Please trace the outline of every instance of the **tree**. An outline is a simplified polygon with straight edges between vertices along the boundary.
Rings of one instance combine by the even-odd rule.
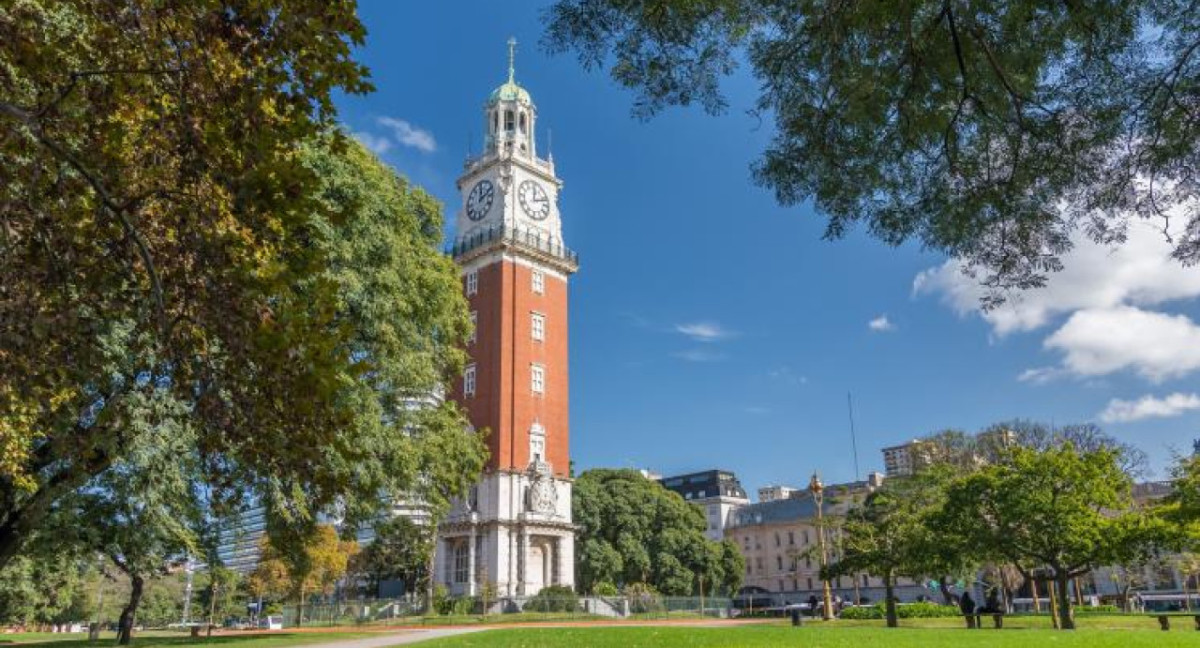
[[[898,578],[904,576],[915,578],[921,575],[919,552],[926,545],[923,541],[926,532],[917,508],[899,489],[886,485],[867,496],[864,502],[848,511],[842,527],[843,533],[841,557],[829,567],[823,578],[865,572],[882,579],[885,590],[885,613],[888,627],[898,627],[894,589]]]
[[[355,557],[350,570],[366,578],[373,593],[378,594],[379,583],[389,580],[399,580],[404,583],[406,592],[417,591],[428,576],[428,567],[430,555],[433,550],[433,529],[427,525],[418,524],[405,517],[397,517],[377,523],[374,527],[375,537]]]
[[[1035,568],[1044,571],[1054,583],[1058,600],[1059,628],[1074,629],[1070,591],[1071,581],[1101,565],[1123,563],[1146,550],[1156,536],[1154,518],[1134,509],[1130,492],[1132,479],[1119,468],[1117,453],[1110,448],[1082,449],[1066,440],[1046,449],[1014,448],[1005,462],[990,465],[975,473],[956,480],[948,490],[946,507],[935,523],[964,539],[964,546],[973,547],[983,557],[1006,561],[1018,567],[1027,578]]]
[[[1178,261],[1189,266],[1200,261],[1200,205],[1196,204],[1195,168],[1200,157],[1195,115],[1200,75],[1200,23],[1191,0],[1099,0],[1084,2],[917,0],[901,3],[741,0],[559,0],[547,10],[544,43],[553,52],[574,51],[586,68],[609,67],[614,81],[636,92],[634,114],[645,119],[670,105],[700,104],[711,114],[727,109],[719,81],[746,60],[762,88],[754,112],[775,122],[775,135],[753,173],[785,206],[813,202],[827,217],[826,238],[839,238],[859,222],[874,236],[894,246],[910,239],[959,259],[993,289],[986,303],[995,304],[1001,289],[1040,286],[1058,269],[1076,231],[1102,244],[1121,244],[1134,217],[1157,220]]]
[[[81,619],[83,615],[72,617],[71,613],[82,613],[80,601],[84,596],[86,565],[72,547],[60,547],[50,550],[48,538],[41,537],[34,541],[39,549],[22,551],[9,565],[0,570],[0,625],[24,626],[59,623]]]
[[[704,538],[706,523],[701,510],[686,502],[677,494],[631,470],[595,469],[583,472],[574,483],[572,502],[573,518],[578,525],[577,584],[582,591],[591,592],[600,582],[624,586],[642,582],[667,595],[690,595],[697,593],[701,578],[706,585],[706,595],[713,584],[730,584],[737,580],[724,572],[727,565],[737,565],[736,559],[726,555],[728,548]],[[740,577],[745,564],[737,570]]]
[[[240,483],[294,482],[317,448],[334,446],[334,436],[346,431],[341,384],[365,369],[346,345],[350,327],[336,325],[337,288],[300,289],[326,265],[312,232],[318,177],[302,165],[295,146],[334,123],[333,93],[366,91],[365,70],[349,57],[365,33],[348,0],[271,0],[255,3],[206,1],[167,4],[143,0],[95,3],[34,0],[0,7],[0,286],[0,321],[5,322],[5,350],[0,359],[0,566],[7,563],[57,502],[121,459],[136,431],[124,426],[127,400],[163,387],[187,404],[207,460],[257,477]],[[324,503],[329,484],[318,461],[310,480]],[[444,338],[453,346],[458,326],[444,326]]]
[[[287,596],[293,589],[291,577],[287,565],[271,544],[268,537],[264,535],[259,542],[259,559],[254,569],[246,576],[246,589],[260,603],[263,599],[280,600]]]

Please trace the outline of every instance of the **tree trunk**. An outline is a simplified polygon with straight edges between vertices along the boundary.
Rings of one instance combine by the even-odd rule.
[[[1055,577],[1055,582],[1057,590],[1059,629],[1072,630],[1075,628],[1072,612],[1072,606],[1070,592],[1071,579],[1068,575],[1060,574]]]
[[[944,603],[946,605],[953,605],[954,603],[953,596],[948,583],[949,576],[943,576],[939,578],[939,589],[943,597]]]
[[[887,627],[892,628],[898,627],[898,619],[894,591],[893,575],[889,572],[885,572],[884,576],[885,594],[885,609],[886,623]]]
[[[143,593],[144,581],[143,577],[139,575],[132,575],[131,580],[131,589],[130,598],[119,617],[118,630],[118,645],[127,645],[131,643],[136,611]]]

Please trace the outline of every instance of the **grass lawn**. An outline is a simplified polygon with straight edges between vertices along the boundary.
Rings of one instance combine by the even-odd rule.
[[[213,648],[278,648],[351,639],[377,635],[369,632],[336,632],[270,633],[242,635],[215,635],[207,640],[203,636],[195,641],[182,632],[158,632],[149,631],[142,633],[135,633],[133,645],[139,648],[175,648],[209,646]],[[88,643],[85,633],[32,633],[0,635],[0,645],[31,647],[43,644],[59,648],[84,648],[109,647],[115,645],[115,633],[102,633],[100,642]]]
[[[971,631],[936,620],[921,620],[897,629],[886,629],[877,622],[815,623],[798,628],[778,624],[718,627],[594,627],[498,629],[421,643],[429,648],[487,647],[492,648],[535,648],[565,646],[573,648],[655,648],[660,647],[745,648],[858,648],[866,646],[872,648],[1032,648],[1043,646],[1058,648],[1164,648],[1200,646],[1197,635],[1191,624],[1178,623],[1171,632],[1161,632],[1153,620],[1145,617],[1106,617],[1102,619],[1080,619],[1080,629],[1074,632],[1062,632],[1031,626],[1044,619],[1013,619],[1013,629]]]

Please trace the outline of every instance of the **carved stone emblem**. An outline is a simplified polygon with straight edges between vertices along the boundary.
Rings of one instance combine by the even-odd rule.
[[[557,490],[551,479],[543,477],[533,480],[530,485],[528,493],[528,500],[529,509],[536,512],[545,513],[552,513],[555,511],[557,502]]]

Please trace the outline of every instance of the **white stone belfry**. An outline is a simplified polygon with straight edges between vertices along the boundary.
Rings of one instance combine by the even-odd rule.
[[[452,391],[476,429],[487,428],[490,456],[485,472],[464,501],[457,501],[438,529],[433,580],[455,595],[479,595],[487,585],[500,597],[533,596],[546,586],[573,586],[575,569],[568,440],[567,281],[577,268],[577,256],[563,244],[558,198],[562,186],[551,159],[538,158],[535,133],[537,113],[529,92],[516,83],[514,65],[515,40],[509,40],[508,79],[491,93],[484,105],[484,150],[466,160],[458,184],[463,204],[456,217],[456,237],[450,251],[462,272],[464,288],[477,330],[466,351],[472,356],[462,383]]]

